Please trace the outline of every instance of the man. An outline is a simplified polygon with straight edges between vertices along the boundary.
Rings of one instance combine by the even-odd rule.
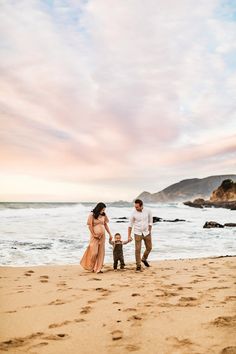
[[[143,207],[143,201],[137,198],[134,203],[135,210],[133,212],[130,218],[130,221],[128,229],[128,240],[131,240],[131,236],[132,228],[134,227],[135,248],[136,266],[136,271],[141,271],[141,260],[146,267],[150,266],[147,260],[149,254],[152,248],[152,242],[151,233],[153,221],[151,211]],[[145,251],[141,259],[141,250],[142,240],[144,240],[145,246]]]

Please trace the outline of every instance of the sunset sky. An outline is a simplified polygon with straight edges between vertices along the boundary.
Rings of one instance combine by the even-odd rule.
[[[0,201],[92,201],[131,200],[144,190],[156,192],[182,179],[236,173],[236,0],[86,0],[58,0],[53,1],[19,0],[0,0],[0,30],[1,34],[0,57],[0,107]]]

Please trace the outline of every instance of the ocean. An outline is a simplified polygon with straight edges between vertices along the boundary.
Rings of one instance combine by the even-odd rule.
[[[78,264],[88,244],[89,238],[89,232],[86,224],[88,215],[96,203],[0,203],[0,266],[9,266],[47,265],[66,264]],[[169,203],[167,204],[145,204],[145,207],[150,208],[154,216],[169,220],[182,219],[187,221],[175,222],[158,222],[153,225],[152,237],[153,241],[153,248],[149,258],[151,260],[178,259],[233,255],[236,255],[236,228],[231,227],[208,229],[202,229],[205,221],[215,221],[221,223],[236,222],[236,212],[226,209],[218,208],[207,208],[203,209],[191,208],[180,203]],[[108,203],[106,212],[110,220],[109,226],[113,235],[117,232],[121,233],[123,240],[127,239],[127,219],[120,219],[129,217],[133,209],[132,204],[126,203]],[[134,262],[134,241],[124,246],[125,261]],[[112,263],[112,248],[106,235],[106,250],[105,263]]]

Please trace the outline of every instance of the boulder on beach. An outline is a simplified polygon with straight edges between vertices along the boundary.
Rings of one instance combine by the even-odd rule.
[[[203,208],[204,202],[205,202],[204,199],[200,198],[199,199],[195,199],[193,202],[189,201],[184,202],[183,204],[191,207],[199,208]]]
[[[179,218],[169,220],[167,219],[163,219],[159,217],[155,217],[154,215],[153,219],[153,223],[160,222],[178,222],[187,221],[183,219],[177,219]]]
[[[155,217],[154,215],[153,219],[153,223],[159,222],[163,220],[163,219],[159,217]]]
[[[203,228],[224,228],[224,225],[218,223],[214,221],[208,221],[204,224]]]
[[[187,220],[182,219],[178,219],[178,218],[170,220],[161,218],[159,217],[153,216],[153,223],[160,222],[182,222]],[[119,223],[123,223],[128,222],[129,219],[126,217],[120,217],[116,218],[111,218],[117,221],[114,222]]]

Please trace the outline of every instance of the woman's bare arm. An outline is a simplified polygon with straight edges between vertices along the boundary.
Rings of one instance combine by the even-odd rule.
[[[98,238],[98,237],[94,231],[93,222],[93,217],[91,214],[88,218],[87,224],[90,231],[93,237]]]
[[[94,232],[93,226],[89,224],[88,226],[91,233],[93,237],[97,238],[97,236]]]
[[[112,235],[109,228],[108,224],[105,222],[104,227],[105,225],[105,228],[108,233],[110,237],[109,236],[110,241],[112,239]]]

